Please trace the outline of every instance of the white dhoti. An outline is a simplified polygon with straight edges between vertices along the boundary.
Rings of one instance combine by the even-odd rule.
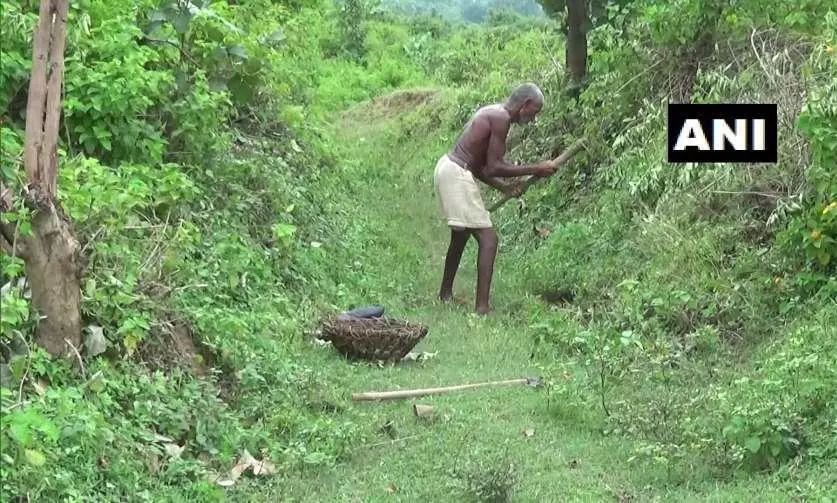
[[[448,226],[458,230],[466,228],[473,229],[491,228],[492,224],[489,213],[484,206],[480,190],[472,173],[456,163],[447,155],[443,155],[437,163],[434,174],[434,183],[440,211]]]

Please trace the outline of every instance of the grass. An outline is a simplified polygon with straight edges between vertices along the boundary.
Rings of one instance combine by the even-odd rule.
[[[360,425],[363,432],[352,452],[334,467],[319,466],[266,481],[243,480],[233,492],[249,501],[466,501],[476,490],[502,492],[504,484],[513,487],[513,501],[790,501],[795,486],[833,481],[826,465],[819,474],[808,474],[798,481],[792,471],[770,477],[745,476],[724,484],[694,473],[678,484],[667,483],[664,469],[629,464],[632,442],[599,433],[599,418],[575,414],[548,398],[546,390],[519,386],[486,388],[417,399],[382,402],[351,402],[352,392],[432,387],[539,375],[524,308],[538,301],[515,282],[517,264],[501,250],[496,265],[492,299],[496,312],[485,319],[472,315],[475,280],[476,243],[469,243],[455,286],[455,302],[446,306],[435,300],[447,243],[447,230],[438,216],[432,189],[433,166],[452,138],[430,134],[418,135],[407,150],[386,133],[398,118],[376,110],[377,121],[361,109],[353,123],[353,114],[343,115],[340,132],[348,165],[364,167],[364,189],[355,195],[367,245],[357,250],[362,273],[375,282],[367,302],[385,304],[388,314],[428,324],[430,333],[414,350],[436,354],[427,361],[381,365],[345,361],[328,346],[311,345],[305,350],[307,363],[328,375],[328,398],[343,406],[342,418]],[[432,420],[421,420],[413,416],[412,403],[432,405],[435,409]],[[453,474],[458,470],[475,474],[470,487]]]

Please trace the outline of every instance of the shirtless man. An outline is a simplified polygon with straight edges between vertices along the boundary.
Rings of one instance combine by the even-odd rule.
[[[490,311],[489,294],[498,242],[489,214],[485,208],[475,178],[510,196],[519,197],[524,188],[520,180],[510,183],[502,181],[497,177],[520,177],[529,175],[544,177],[553,175],[557,169],[554,161],[545,161],[532,165],[515,165],[505,162],[506,140],[511,124],[528,124],[543,108],[544,96],[536,85],[528,83],[518,87],[504,103],[486,106],[478,110],[467,124],[452,150],[438,160],[434,174],[434,183],[441,212],[451,230],[450,239],[439,296],[443,302],[449,302],[452,297],[454,279],[464,250],[470,236],[474,236],[478,243],[478,274],[476,298],[476,313],[486,314]]]

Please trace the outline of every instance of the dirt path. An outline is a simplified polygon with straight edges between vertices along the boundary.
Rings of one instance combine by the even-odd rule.
[[[365,174],[366,190],[355,195],[368,217],[362,224],[367,246],[358,252],[365,277],[373,278],[380,296],[369,303],[384,303],[390,315],[427,323],[431,332],[414,350],[436,355],[427,361],[380,366],[344,361],[330,347],[311,347],[312,364],[322,369],[348,406],[342,417],[364,426],[368,439],[346,460],[331,468],[316,467],[268,488],[261,488],[251,501],[465,501],[481,490],[485,496],[502,494],[505,487],[515,486],[513,501],[546,502],[569,501],[629,501],[668,500],[706,501],[705,496],[695,497],[688,488],[665,489],[660,472],[638,470],[625,461],[631,456],[629,444],[596,432],[594,423],[578,417],[568,417],[553,397],[550,409],[546,391],[520,386],[480,389],[419,399],[374,403],[348,401],[352,392],[441,386],[539,375],[538,362],[531,358],[532,340],[525,312],[536,300],[514,288],[515,265],[500,249],[492,297],[497,312],[485,319],[472,315],[475,280],[475,242],[469,243],[455,286],[455,304],[447,306],[434,301],[446,248],[447,231],[438,216],[433,196],[432,173],[435,159],[448,148],[445,137],[418,138],[406,149],[383,134],[395,119],[379,111],[373,120],[344,118],[340,136],[348,150],[346,162]],[[412,415],[413,402],[435,407],[434,420],[422,422]],[[716,501],[745,501],[747,490],[727,492]],[[474,475],[471,485],[452,474],[457,468]]]
[[[456,501],[463,497],[453,491],[451,469],[459,468],[475,473],[481,480],[474,483],[488,491],[500,492],[519,478],[516,501],[556,501],[570,486],[581,500],[609,498],[624,485],[621,476],[596,462],[596,457],[610,458],[614,446],[603,443],[594,432],[567,431],[548,414],[546,391],[515,386],[474,390],[422,399],[375,403],[350,403],[349,418],[365,426],[373,442],[358,446],[351,459],[331,469],[315,469],[270,491],[272,499],[279,493],[284,501]],[[335,355],[331,348],[312,348],[312,357],[347,398],[354,391],[441,386],[539,375],[531,355],[531,338],[519,309],[526,301],[504,280],[513,273],[514,264],[499,256],[493,294],[497,312],[489,318],[478,318],[471,313],[475,286],[475,241],[468,245],[456,283],[456,301],[450,307],[434,301],[446,248],[447,230],[439,219],[432,191],[432,168],[439,153],[448,147],[438,140],[413,146],[420,151],[403,151],[379,135],[388,118],[340,128],[354,165],[370,172],[368,192],[357,195],[358,203],[369,209],[368,249],[363,250],[363,273],[383,286],[384,303],[390,315],[427,323],[431,333],[414,350],[436,354],[426,361],[380,367],[369,364],[351,364]],[[411,415],[413,402],[432,405],[435,409],[434,420],[421,422]],[[510,461],[515,475],[508,474],[504,461]]]

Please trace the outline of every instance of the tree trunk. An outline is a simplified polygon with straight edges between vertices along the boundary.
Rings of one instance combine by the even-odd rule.
[[[22,244],[14,245],[17,238],[8,227],[2,229],[5,249],[22,257],[25,261],[27,279],[31,286],[33,307],[38,314],[37,342],[54,356],[68,355],[67,341],[77,347],[81,344],[81,299],[78,257],[80,248],[69,222],[56,199],[58,163],[57,147],[60,117],[68,0],[41,0],[38,22],[34,37],[31,78],[27,105],[24,165],[29,184],[24,193],[25,203],[33,210],[32,235],[22,237]],[[8,207],[9,200],[2,205]]]
[[[567,20],[568,26],[566,48],[566,59],[570,80],[570,88],[577,89],[582,87],[586,78],[587,64],[587,48],[586,31],[588,23],[588,0],[567,0]]]
[[[54,356],[64,355],[69,349],[66,344],[65,339],[78,348],[81,342],[81,294],[78,261],[79,245],[73,234],[71,227],[59,208],[41,206],[33,220],[33,236],[26,241],[28,260],[26,264],[27,277],[31,285],[33,305],[41,317],[37,333],[37,342]]]

